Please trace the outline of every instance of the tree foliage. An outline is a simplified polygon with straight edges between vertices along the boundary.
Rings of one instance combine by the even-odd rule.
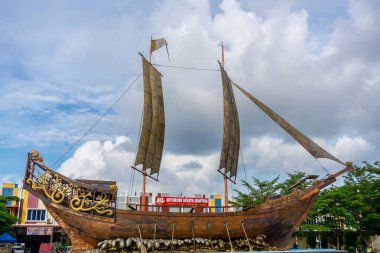
[[[380,233],[380,162],[372,164],[365,162],[363,167],[356,166],[344,176],[344,185],[339,187],[333,186],[320,193],[307,219],[307,223],[303,225],[303,228],[318,230],[322,227],[328,230],[340,230],[338,231],[349,230],[357,231],[363,235],[371,235]]]
[[[351,226],[360,232],[369,235],[380,234],[380,162],[376,162],[371,164],[364,162],[365,166],[361,167],[355,166],[355,169],[349,172],[344,176],[345,180],[344,190],[349,194],[347,204],[349,210],[353,218]]]
[[[289,194],[296,189],[301,190],[303,190],[307,188],[312,185],[311,181],[305,181],[298,185],[295,189],[291,189],[291,185],[292,186],[298,182],[306,176],[306,173],[302,172],[296,171],[295,172],[287,173],[288,178],[283,182],[280,184],[281,194],[284,195]]]
[[[233,199],[232,203],[237,205],[246,206],[254,206],[263,203],[265,199],[271,196],[278,194],[288,194],[297,189],[302,190],[306,188],[312,184],[306,181],[297,186],[295,189],[290,189],[290,187],[303,178],[306,174],[303,172],[294,172],[290,173],[287,173],[288,178],[283,182],[279,182],[280,177],[278,176],[272,180],[260,180],[252,176],[252,184],[242,179],[242,184],[246,190],[245,192],[238,190],[233,190],[238,194]]]
[[[300,227],[300,231],[309,231],[314,233],[316,231],[335,234],[335,243],[340,242],[346,237],[345,243],[357,243],[348,238],[350,233],[354,233],[362,238],[368,238],[369,235],[380,234],[380,162],[371,163],[364,162],[362,166],[354,166],[354,169],[343,175],[344,181],[342,186],[332,186],[323,190],[318,196],[315,203],[306,220]],[[252,183],[243,180],[243,185],[247,191],[242,191],[234,190],[238,194],[234,199],[234,204],[246,206],[251,206],[260,204],[264,202],[265,198],[280,193],[284,195],[290,193],[296,189],[290,189],[291,186],[306,176],[304,172],[293,172],[287,174],[287,179],[280,183],[278,175],[274,180],[265,181],[261,181],[253,177]],[[306,181],[297,186],[297,189],[301,190],[305,189],[311,185],[311,181]]]
[[[8,197],[2,196],[0,196],[0,234],[4,233],[5,232],[11,232],[12,226],[14,224],[17,222],[17,218],[9,214],[5,208],[7,201],[12,200],[18,200],[18,198],[13,196]]]
[[[247,192],[243,192],[238,190],[234,190],[237,194],[237,196],[233,198],[232,204],[244,206],[252,206],[260,204],[264,202],[264,199],[277,193],[281,186],[278,184],[279,176],[276,177],[276,178],[270,181],[265,180],[261,181],[253,176],[252,178],[253,182],[252,185],[248,182],[242,179],[242,184],[247,190]]]

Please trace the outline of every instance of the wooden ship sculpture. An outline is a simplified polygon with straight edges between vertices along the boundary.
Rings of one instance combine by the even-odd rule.
[[[23,187],[37,197],[41,199],[53,217],[67,232],[72,242],[72,252],[82,252],[96,247],[98,243],[111,238],[135,238],[156,240],[169,239],[173,250],[173,239],[192,239],[195,248],[195,238],[220,239],[229,242],[230,250],[233,250],[232,240],[247,240],[248,249],[252,249],[249,239],[265,234],[267,244],[279,248],[286,248],[289,238],[305,219],[321,189],[335,182],[337,177],[353,168],[350,162],[343,163],[299,131],[258,99],[233,82],[224,70],[223,52],[220,67],[223,91],[223,140],[220,161],[219,172],[223,175],[226,189],[228,180],[236,181],[240,141],[239,120],[232,85],[237,88],[298,142],[315,158],[326,158],[345,165],[344,169],[321,180],[315,180],[313,185],[304,190],[297,190],[287,195],[269,198],[261,205],[244,207],[238,209],[228,206],[228,196],[222,213],[209,212],[212,207],[196,207],[204,209],[203,212],[194,212],[194,208],[189,212],[163,212],[160,206],[148,205],[142,196],[142,205],[137,205],[129,210],[116,207],[117,191],[116,181],[103,181],[71,179],[51,169],[43,163],[37,151],[32,151],[28,154]],[[143,184],[142,195],[145,196],[145,184],[146,176],[157,180],[164,144],[165,122],[161,75],[154,66],[141,55],[142,61],[144,88],[144,112],[140,140],[133,168],[141,172],[143,176]],[[166,40],[151,40],[151,52],[166,44]],[[142,165],[142,169],[137,169],[138,165]],[[142,242],[141,251],[145,248]]]

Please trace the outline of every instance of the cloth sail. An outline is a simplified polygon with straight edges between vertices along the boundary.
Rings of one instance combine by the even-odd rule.
[[[222,78],[223,92],[223,140],[221,152],[219,169],[227,174],[225,175],[230,177],[228,178],[236,177],[237,171],[239,153],[240,143],[240,130],[238,113],[233,92],[231,81],[227,74],[221,65],[220,66],[221,74]],[[221,170],[225,168],[225,171]]]
[[[152,38],[151,43],[151,52],[153,52],[157,50],[163,46],[165,45],[167,47],[168,44],[165,38],[162,38],[154,40]]]
[[[139,145],[135,161],[135,165],[143,164],[143,170],[150,169],[150,175],[152,175],[159,172],[163,149],[165,130],[165,124],[164,105],[161,78],[161,74],[142,56],[143,77],[144,85],[144,100],[143,119]]]
[[[233,83],[238,89],[259,107],[263,111],[274,121],[281,127],[299,143],[315,158],[326,158],[335,161],[344,165],[344,163],[314,142],[309,138],[289,123],[279,115],[259,100],[239,86],[235,83]]]

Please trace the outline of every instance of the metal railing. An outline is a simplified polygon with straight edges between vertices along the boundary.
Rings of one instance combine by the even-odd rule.
[[[243,210],[245,209],[241,206],[198,206],[170,205],[144,205],[133,203],[129,203],[124,206],[122,206],[118,205],[118,208],[130,210],[134,211],[138,211],[147,210],[145,211],[152,212],[167,212],[190,213],[215,213],[234,212]],[[145,209],[143,207],[145,206]]]

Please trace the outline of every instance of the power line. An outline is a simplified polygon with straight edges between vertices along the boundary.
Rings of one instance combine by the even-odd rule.
[[[83,140],[84,137],[88,135],[91,131],[111,110],[120,100],[129,90],[142,75],[142,73],[141,72],[138,76],[128,87],[114,102],[95,122],[92,125],[79,139],[66,150],[50,167],[52,168],[64,157],[79,143]]]

